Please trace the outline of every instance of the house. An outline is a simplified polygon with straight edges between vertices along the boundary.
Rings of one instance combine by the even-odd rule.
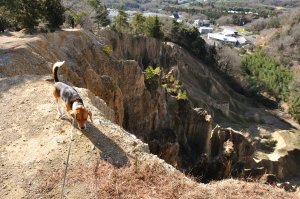
[[[249,42],[245,37],[239,36],[241,37],[237,37],[238,44],[241,46],[243,46],[249,43]]]
[[[178,5],[189,3],[189,0],[178,0]]]
[[[235,37],[239,35],[237,31],[233,29],[224,29],[222,32],[223,35],[228,36]]]
[[[206,27],[210,26],[210,20],[199,20],[199,26],[206,26]]]
[[[221,33],[208,33],[208,39],[216,40],[221,42],[222,43],[230,44],[235,45],[237,45],[237,40],[236,38],[231,36],[227,36]]]
[[[243,36],[239,34],[236,30],[228,28],[225,28],[222,32],[214,33],[208,33],[208,39],[210,39],[218,41],[224,44],[231,44],[235,46],[239,46],[240,47],[245,45],[249,43],[249,41]]]
[[[210,20],[204,20],[196,19],[198,20],[194,20],[193,25],[197,27],[204,27],[202,26],[209,27],[210,25]]]
[[[193,26],[198,27],[199,25],[199,19],[195,20],[194,19]]]
[[[211,33],[213,32],[213,28],[211,27],[201,27],[197,30],[199,30],[200,34],[204,34]]]

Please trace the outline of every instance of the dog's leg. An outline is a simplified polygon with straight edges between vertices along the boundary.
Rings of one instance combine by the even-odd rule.
[[[73,111],[71,106],[70,105],[69,99],[67,99],[65,103],[65,107],[66,111],[68,113],[68,117],[70,120],[74,120],[72,119],[76,120],[75,112]]]
[[[58,118],[63,118],[63,114],[60,108],[60,106],[57,100],[57,110],[59,115]]]
[[[60,108],[59,101],[60,101],[60,97],[59,92],[54,86],[53,90],[53,94],[55,98],[57,105],[58,118],[62,118],[63,116],[63,114]]]

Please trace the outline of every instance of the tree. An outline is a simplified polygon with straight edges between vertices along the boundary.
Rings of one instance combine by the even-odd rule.
[[[299,124],[300,122],[300,97],[299,93],[298,96],[293,97],[295,98],[291,98],[288,104],[289,104],[289,108],[288,110],[289,112]]]
[[[172,35],[170,37],[171,41],[178,44],[187,49],[195,55],[204,59],[207,54],[206,46],[205,45],[205,41],[202,39],[200,34],[196,27],[192,27],[186,26],[182,23],[178,23],[178,22],[174,20],[171,32]]]
[[[66,21],[70,23],[71,25],[72,19],[74,20],[74,24],[75,26],[79,24],[82,27],[83,26],[86,19],[87,14],[85,12],[81,11],[77,12],[71,12],[67,17]]]
[[[159,39],[163,38],[164,35],[161,29],[161,23],[158,18],[157,16],[153,17],[151,16],[146,18],[146,32],[148,36],[153,37]]]
[[[300,76],[299,76],[295,78],[290,87],[290,94],[288,104],[289,104],[289,108],[288,110],[291,115],[300,123]]]
[[[12,24],[16,24],[16,29],[23,28],[27,29],[27,31],[32,32],[37,25],[42,21],[46,21],[49,23],[49,27],[53,28],[57,28],[63,23],[64,19],[64,14],[63,16],[65,10],[62,4],[61,5],[61,0],[14,0],[6,1],[2,0],[0,3],[0,10],[4,10],[6,12],[1,12],[1,16],[3,15],[6,19],[8,21]]]
[[[267,25],[267,28],[279,28],[281,25],[278,17],[272,17],[269,21]]]
[[[127,31],[129,27],[128,18],[128,14],[125,12],[121,10],[119,10],[118,14],[115,18],[114,16],[114,23],[113,25],[116,30],[120,32],[125,32]]]
[[[18,25],[20,25],[20,28],[26,28],[30,33],[35,28],[33,27],[38,25],[38,21],[41,17],[41,2],[37,0],[11,0],[6,4],[6,8],[9,9],[9,10],[14,21],[18,22]]]
[[[110,21],[108,17],[109,14],[105,5],[102,4],[101,0],[88,0],[88,2],[94,10],[96,14],[94,18],[94,22],[98,25],[98,29],[100,25],[105,27],[106,26],[110,24]]]
[[[4,0],[0,0],[0,16],[6,19],[6,20],[10,19],[11,21],[13,18],[13,17],[12,13],[17,14],[15,13],[14,12],[19,2],[15,0],[8,1]],[[14,16],[15,18],[15,15]]]
[[[234,48],[227,46],[223,46],[222,48],[218,48],[217,59],[218,66],[221,71],[229,75],[237,75],[237,76],[242,74],[241,67],[242,64],[241,61],[240,57],[238,53]]]
[[[60,25],[62,25],[64,21],[64,15],[65,9],[61,2],[61,0],[45,0],[43,4],[44,16],[46,20],[49,24],[50,29],[58,29]]]
[[[263,52],[262,49],[257,49],[253,54],[247,55],[242,58],[242,68],[244,72],[248,77],[253,87],[258,92],[262,90],[268,91],[280,97],[285,101],[288,99],[289,93],[289,87],[292,82],[293,78],[293,74],[288,70],[284,68],[274,60],[274,59]]]
[[[4,32],[7,27],[9,24],[8,19],[7,21],[8,16],[7,18],[7,13],[5,9],[4,8],[0,6],[0,32]]]
[[[144,32],[145,26],[146,17],[143,16],[142,13],[138,12],[134,14],[131,20],[131,26],[132,24],[134,34],[142,34]]]

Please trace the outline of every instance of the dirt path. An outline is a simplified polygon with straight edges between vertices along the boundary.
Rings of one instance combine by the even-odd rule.
[[[65,167],[64,162],[66,160],[69,141],[69,135],[71,128],[70,121],[58,119],[55,103],[51,94],[52,83],[44,81],[45,77],[33,76],[27,76],[25,77],[16,77],[8,79],[0,79],[0,103],[1,111],[0,122],[0,163],[1,161],[0,174],[1,178],[0,183],[0,198],[4,199],[19,198],[58,198],[60,193],[62,180],[62,173]],[[118,168],[130,163],[130,156],[140,155],[145,147],[140,141],[101,116],[95,107],[89,106],[94,115],[94,124],[89,123],[86,131],[82,133],[75,129],[74,136],[75,138],[72,147],[70,160],[69,173],[74,168],[82,164],[87,165],[94,164],[101,159],[107,161]],[[78,198],[78,192],[80,192],[80,198],[94,198],[90,187],[88,183],[69,184],[67,180],[66,185],[67,198]],[[50,183],[55,183],[53,190],[42,190]],[[57,176],[56,181],[49,181],[53,176]],[[86,98],[85,93],[81,94]]]

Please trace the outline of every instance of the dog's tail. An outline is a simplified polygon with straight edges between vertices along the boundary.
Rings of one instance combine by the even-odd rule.
[[[59,82],[59,81],[57,73],[59,67],[61,66],[66,62],[64,61],[60,61],[62,62],[58,62],[54,63],[53,68],[53,74],[54,80],[55,82]]]

